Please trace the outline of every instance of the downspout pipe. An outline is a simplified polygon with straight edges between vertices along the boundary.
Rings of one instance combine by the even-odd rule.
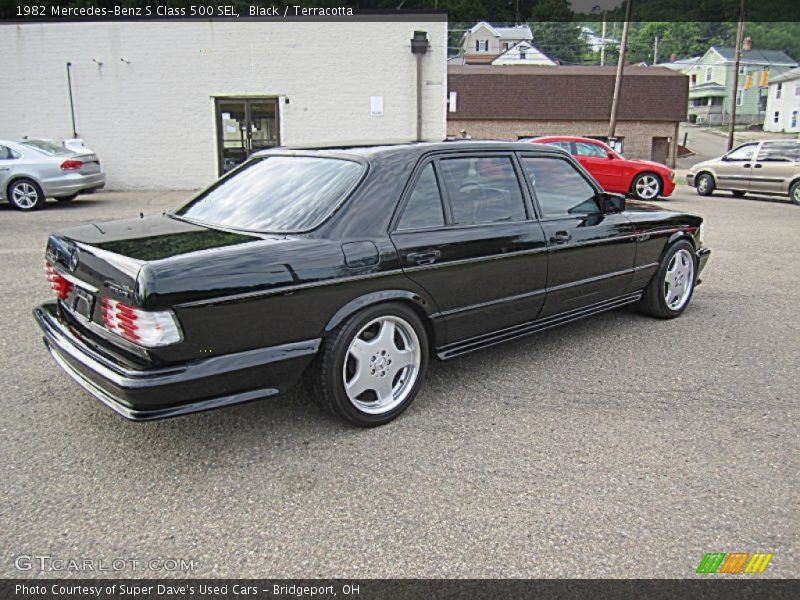
[[[422,58],[428,52],[430,45],[428,39],[427,31],[415,31],[411,40],[411,51],[416,57],[416,141],[422,141],[422,100],[423,88],[422,65]]]

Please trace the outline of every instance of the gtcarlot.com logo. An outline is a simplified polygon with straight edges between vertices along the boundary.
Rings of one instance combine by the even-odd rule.
[[[744,552],[734,553],[719,553],[706,553],[699,566],[697,568],[695,572],[703,574],[711,574],[715,573],[726,574],[753,573],[758,574],[763,573],[773,558],[773,553],[748,553]]]
[[[49,555],[23,554],[15,557],[14,564],[17,570],[24,571],[63,572],[106,572],[139,571],[169,572],[182,571],[194,571],[196,566],[193,560],[166,558],[168,559],[154,558],[147,559],[115,557],[110,559],[102,558],[73,558],[57,557]]]

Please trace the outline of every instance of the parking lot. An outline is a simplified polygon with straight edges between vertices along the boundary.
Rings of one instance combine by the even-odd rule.
[[[247,405],[154,423],[128,423],[83,392],[48,356],[29,311],[51,295],[43,274],[43,249],[50,230],[76,223],[156,212],[175,205],[186,193],[104,193],[28,215],[0,205],[0,249],[3,369],[0,373],[0,455],[3,461],[1,563],[3,577],[92,576],[98,572],[19,571],[14,562],[19,555],[46,555],[62,559],[191,560],[194,570],[168,573],[201,577],[691,577],[706,552],[774,552],[764,577],[795,577],[798,572],[798,377],[800,330],[798,318],[800,207],[774,200],[733,199],[726,193],[703,199],[681,185],[666,207],[693,211],[706,217],[706,242],[714,252],[686,315],[665,322],[620,310],[445,363],[433,363],[419,398],[401,418],[376,430],[356,430],[320,412],[301,392]],[[125,569],[116,574],[135,577],[166,574]]]

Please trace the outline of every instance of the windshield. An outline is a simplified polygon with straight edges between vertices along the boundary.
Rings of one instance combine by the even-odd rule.
[[[269,156],[249,162],[230,176],[223,179],[176,211],[176,215],[211,224],[249,231],[270,232],[294,232],[310,230],[320,224],[335,208],[359,178],[364,168],[360,163],[344,159],[294,156]]]
[[[42,140],[26,140],[19,143],[25,146],[30,147],[49,156],[59,156],[74,155],[75,153],[61,145],[50,141]]]

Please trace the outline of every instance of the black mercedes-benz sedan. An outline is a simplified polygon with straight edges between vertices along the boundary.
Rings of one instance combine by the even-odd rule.
[[[372,426],[391,421],[410,405],[421,387],[430,356],[447,359],[627,304],[659,318],[675,318],[686,309],[710,252],[702,243],[702,218],[606,194],[574,159],[555,147],[524,143],[459,142],[299,150],[277,149],[257,154],[176,210],[159,215],[79,226],[53,233],[46,248],[46,274],[58,298],[33,310],[54,360],[90,393],[128,419],[143,420],[173,416],[273,396],[287,390],[305,374],[314,385],[314,397],[324,407],[355,425]]]

